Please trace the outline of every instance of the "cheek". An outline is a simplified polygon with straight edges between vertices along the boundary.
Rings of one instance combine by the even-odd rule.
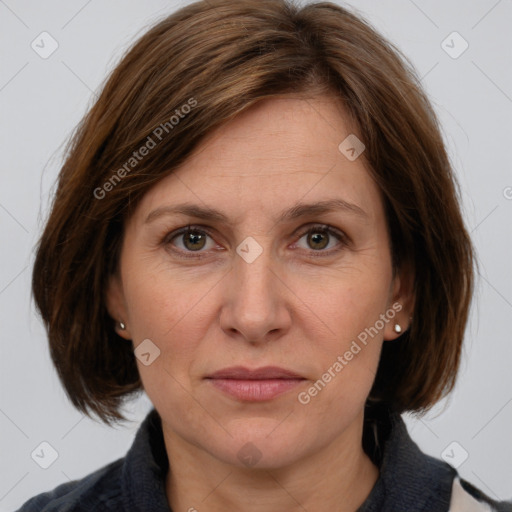
[[[179,411],[180,417],[187,418],[189,414],[186,404],[190,405],[189,375],[207,326],[206,316],[209,307],[205,298],[208,291],[208,283],[180,278],[166,269],[140,265],[137,272],[128,273],[124,290],[129,314],[131,335],[135,346],[149,338],[159,349],[159,356],[147,367],[140,360],[136,361],[144,388],[154,405],[160,410]],[[186,420],[190,423],[194,420],[193,415]]]
[[[391,279],[391,272],[385,266],[365,265],[364,267],[352,268],[348,271],[333,273],[329,278],[324,280],[327,286],[319,287],[309,287],[306,297],[311,309],[327,328],[325,331],[330,333],[329,338],[333,339],[335,344],[339,348],[353,340],[373,326],[386,309],[388,303]],[[378,336],[382,337],[383,333],[381,322],[379,322]]]
[[[199,276],[194,274],[188,269],[177,270],[165,265],[144,260],[125,260],[124,291],[127,303],[131,334],[135,347],[145,339],[150,339],[159,349],[159,355],[149,367],[137,361],[139,372],[146,392],[156,406],[162,399],[166,403],[172,403],[175,408],[190,402],[190,395],[183,390],[191,387],[190,377],[194,365],[200,358],[202,341],[207,337],[207,332],[216,316],[215,287],[221,275]]]
[[[204,310],[206,296],[215,285],[216,280],[211,276],[195,277],[189,269],[173,269],[163,264],[140,260],[140,261],[126,261],[126,275],[124,279],[124,289],[133,338],[135,341],[146,338],[153,338],[167,344],[177,340],[181,331],[188,330],[188,340],[195,340],[194,331],[200,330],[201,321],[199,317]]]
[[[357,408],[364,401],[372,386],[378,366],[383,340],[385,320],[392,321],[385,316],[391,275],[382,266],[379,272],[366,268],[364,272],[355,272],[332,279],[328,288],[322,293],[310,295],[312,309],[328,328],[322,328],[322,337],[309,332],[310,339],[316,340],[314,354],[310,354],[318,361],[317,384],[311,389],[312,401],[316,402],[319,410],[343,412],[344,408]],[[327,295],[330,300],[324,300]]]

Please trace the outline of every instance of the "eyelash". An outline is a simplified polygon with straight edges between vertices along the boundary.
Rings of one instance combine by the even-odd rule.
[[[337,238],[340,243],[338,248],[327,250],[310,250],[312,257],[324,257],[331,256],[335,253],[339,252],[348,245],[349,241],[347,236],[342,232],[328,225],[322,224],[315,224],[302,231],[297,235],[299,240],[306,235],[312,232],[319,232]],[[181,235],[189,233],[204,234],[214,239],[207,229],[201,226],[193,225],[189,225],[167,234],[162,240],[162,244],[166,246],[172,246],[171,241]],[[180,249],[171,248],[172,251],[181,258],[196,259],[204,258],[203,251],[184,251]]]

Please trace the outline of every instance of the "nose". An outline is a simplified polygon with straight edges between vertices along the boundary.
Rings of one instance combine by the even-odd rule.
[[[225,288],[224,301],[220,317],[221,328],[231,337],[237,337],[253,344],[266,342],[277,339],[288,331],[291,325],[290,303],[289,298],[290,292],[283,282],[285,277],[280,275],[279,267],[273,259],[270,248],[261,245],[264,251],[253,261],[245,259],[237,253],[234,258],[233,267],[224,284]]]

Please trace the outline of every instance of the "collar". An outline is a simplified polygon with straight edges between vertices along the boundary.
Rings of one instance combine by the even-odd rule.
[[[136,512],[172,512],[168,504],[165,487],[165,480],[169,465],[163,435],[160,417],[154,407],[148,414],[137,431],[134,441],[124,460],[121,477],[122,492],[124,509]]]
[[[400,414],[385,408],[380,408],[366,414],[363,438],[363,447],[373,461],[380,468],[380,475],[368,497],[357,512],[428,512],[445,511],[449,508],[452,484],[457,471],[443,461],[424,454],[410,436]],[[161,419],[156,410],[152,409],[145,418],[136,434],[135,439],[123,462],[121,481],[125,509],[137,512],[172,512],[168,504],[165,489],[165,478],[169,468],[161,424]]]
[[[409,435],[406,425],[401,415],[384,406],[374,406],[371,410],[366,410],[363,438],[363,446],[368,455],[379,468],[380,475],[368,497],[357,512],[423,512],[446,512],[449,508],[453,481],[458,472],[445,462],[423,453]]]

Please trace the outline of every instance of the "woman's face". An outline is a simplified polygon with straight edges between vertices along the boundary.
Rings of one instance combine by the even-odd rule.
[[[121,334],[133,341],[143,386],[162,419],[165,439],[186,444],[192,450],[236,466],[282,467],[349,438],[360,438],[364,404],[374,379],[383,341],[398,337],[392,328],[397,321],[405,329],[408,323],[404,279],[393,278],[388,232],[380,192],[367,171],[352,137],[338,147],[354,131],[340,107],[328,97],[306,100],[292,97],[262,101],[218,130],[176,172],[162,180],[144,196],[127,225],[120,260],[120,280],[113,278],[107,295],[110,313],[128,326]],[[252,376],[242,371],[278,367]],[[195,230],[187,235],[179,231],[189,225]]]

